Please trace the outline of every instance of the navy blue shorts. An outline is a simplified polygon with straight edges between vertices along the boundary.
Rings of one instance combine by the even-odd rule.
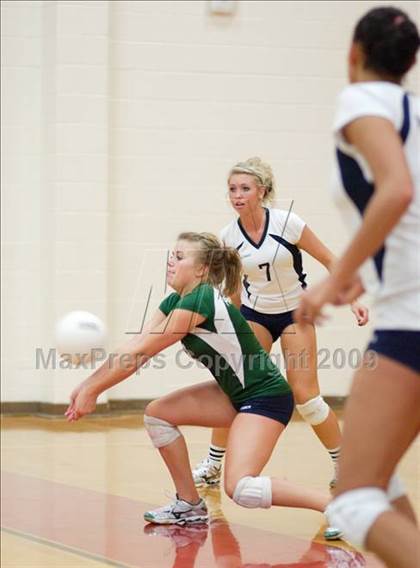
[[[368,346],[367,349],[390,358],[408,367],[414,371],[420,374],[420,331],[402,330],[375,330],[373,337]]]
[[[239,403],[231,402],[238,413],[246,413],[255,414],[267,417],[277,421],[286,426],[290,420],[293,413],[294,405],[294,400],[292,392],[291,392],[276,396],[266,396],[255,398]]]
[[[276,314],[267,314],[261,313],[241,304],[240,311],[247,321],[253,321],[265,327],[270,332],[274,343],[281,336],[285,328],[290,325],[295,323],[293,319],[293,309],[292,311]]]

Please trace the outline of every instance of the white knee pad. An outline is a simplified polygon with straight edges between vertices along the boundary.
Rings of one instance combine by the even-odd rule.
[[[397,473],[394,473],[390,479],[388,484],[387,491],[387,495],[388,499],[391,503],[402,496],[406,495],[406,490],[403,483]]]
[[[355,545],[360,547],[364,546],[367,535],[371,527],[379,515],[386,511],[391,510],[387,495],[383,490],[375,487],[364,487],[345,492],[334,499],[328,506],[325,512],[330,525],[339,528],[343,533],[346,540]]]
[[[271,478],[262,476],[258,477],[245,476],[239,480],[236,486],[232,497],[235,502],[240,505],[247,508],[270,508],[272,504],[272,497]]]
[[[144,415],[144,424],[154,446],[158,448],[164,447],[171,443],[181,435],[179,429],[175,426],[161,419],[146,415]]]
[[[318,396],[310,400],[303,404],[297,404],[296,409],[302,417],[308,423],[313,426],[319,425],[327,419],[330,409],[322,397],[323,396],[318,395]]]

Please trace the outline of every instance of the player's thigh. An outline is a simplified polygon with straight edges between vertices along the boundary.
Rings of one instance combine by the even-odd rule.
[[[294,324],[287,327],[284,331],[281,337],[281,346],[285,363],[286,373],[288,381],[292,389],[297,404],[301,404],[320,394],[317,373],[317,347],[315,327],[309,324],[299,325]]]
[[[405,366],[388,358],[379,356],[376,368],[372,369],[363,366],[356,374],[348,401],[345,409],[342,450],[339,480],[336,492],[342,492],[355,487],[374,485],[385,488],[398,462],[420,430],[420,376]]]
[[[247,321],[253,331],[257,339],[261,345],[264,350],[268,353],[270,353],[272,346],[273,342],[273,338],[270,332],[262,325],[256,322],[252,321]]]
[[[233,422],[230,429],[225,460],[225,490],[231,496],[237,483],[243,476],[258,476],[270,458],[275,445],[285,426],[279,422],[267,417],[249,413],[238,413]]]
[[[150,403],[146,408],[145,413],[165,420],[175,425],[192,425],[212,427],[229,427],[237,413],[226,394],[221,389],[215,381],[205,381],[207,382],[197,384],[177,390]]]

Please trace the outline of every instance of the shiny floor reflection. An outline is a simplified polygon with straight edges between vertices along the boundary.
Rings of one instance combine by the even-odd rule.
[[[142,516],[151,504],[13,473],[2,472],[2,526],[4,531],[18,537],[78,555],[83,559],[102,562],[108,565],[128,567],[190,568],[209,567],[237,568],[242,567],[317,567],[339,568],[380,567],[379,563],[344,544],[322,544],[316,540],[308,541],[249,527],[228,523],[220,506],[221,498],[220,489],[210,489],[201,491],[209,507],[209,523],[185,526],[143,524]],[[30,561],[24,566],[31,566]]]
[[[111,566],[147,568],[204,568],[269,567],[354,568],[382,568],[382,564],[370,555],[360,553],[342,543],[326,543],[322,537],[324,517],[319,512],[277,507],[249,510],[238,506],[217,488],[203,492],[210,511],[210,522],[205,526],[175,527],[145,525],[142,513],[169,502],[166,493],[173,494],[173,485],[159,454],[151,444],[140,415],[116,417],[93,417],[72,425],[62,420],[28,417],[2,418],[2,568],[103,568]],[[297,420],[292,422],[277,445],[263,473],[291,479],[304,486],[325,490],[331,477],[331,462],[306,424]],[[407,453],[401,465],[400,472],[419,515],[420,494],[419,473],[420,438]],[[196,463],[206,454],[210,434],[208,429],[186,427],[181,429],[186,437],[192,463]]]
[[[352,568],[380,565],[366,559],[360,552],[348,546],[344,542],[327,545],[319,543],[315,539],[309,542],[254,529],[229,524],[220,508],[220,490],[212,489],[199,492],[206,500],[209,510],[209,523],[182,527],[147,524],[144,528],[144,533],[150,536],[171,539],[175,556],[171,568],[191,568],[205,565],[196,561],[200,550],[209,538],[213,560],[213,566],[223,568],[285,568],[290,567],[301,568],[305,567]]]

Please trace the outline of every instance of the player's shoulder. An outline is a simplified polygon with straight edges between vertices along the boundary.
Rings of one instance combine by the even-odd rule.
[[[270,209],[270,217],[273,222],[279,224],[283,227],[290,223],[294,223],[302,221],[299,215],[292,210],[292,208],[286,209]]]
[[[271,228],[276,235],[281,237],[293,244],[297,243],[299,241],[306,223],[301,217],[289,208],[288,210],[278,209],[274,209],[270,210],[271,214]]]
[[[268,208],[270,219],[271,220],[275,221],[282,220],[286,219],[289,212],[290,211],[282,209],[276,208]]]
[[[385,119],[392,123],[396,130],[400,129],[404,123],[407,111],[407,101],[409,103],[408,107],[412,106],[409,101],[413,100],[412,94],[410,95],[399,85],[384,81],[374,81],[368,82],[355,83],[345,87],[338,96],[333,128],[337,142],[342,150],[350,150],[342,136],[342,129],[355,120],[365,117],[377,117]]]
[[[405,90],[399,85],[384,81],[374,81],[370,82],[365,82],[355,83],[348,85],[342,89],[338,96],[339,103],[350,103],[354,101],[368,100],[380,102],[400,100],[405,95]]]
[[[402,101],[406,93],[403,88],[399,85],[383,81],[374,81],[370,82],[355,83],[345,87],[338,96],[335,121],[335,127],[342,127],[347,121],[364,116],[377,116],[385,118],[395,123],[400,119],[402,108]]]
[[[236,219],[234,219],[231,221],[220,230],[220,235],[226,234],[230,232],[236,228],[238,224],[238,220]]]
[[[230,223],[223,227],[219,233],[219,237],[222,242],[226,245],[231,246],[236,246],[234,241],[236,241],[238,237],[240,232],[238,223],[238,219],[233,219]]]
[[[190,292],[181,298],[176,307],[181,309],[185,308],[190,309],[193,311],[200,311],[200,307],[205,305],[208,307],[214,304],[215,289],[210,284],[206,283],[202,283],[197,286]]]
[[[176,306],[178,309],[182,309],[198,313],[207,319],[211,319],[214,317],[215,307],[215,294],[217,291],[214,287],[206,283],[201,283],[190,292],[180,299]]]
[[[161,302],[159,306],[160,311],[161,311],[167,316],[172,311],[174,310],[179,301],[180,301],[181,297],[178,293],[174,292],[172,292],[164,298]]]
[[[213,299],[214,297],[214,287],[209,284],[205,282],[203,282],[194,288],[187,296],[192,297],[209,298]]]

